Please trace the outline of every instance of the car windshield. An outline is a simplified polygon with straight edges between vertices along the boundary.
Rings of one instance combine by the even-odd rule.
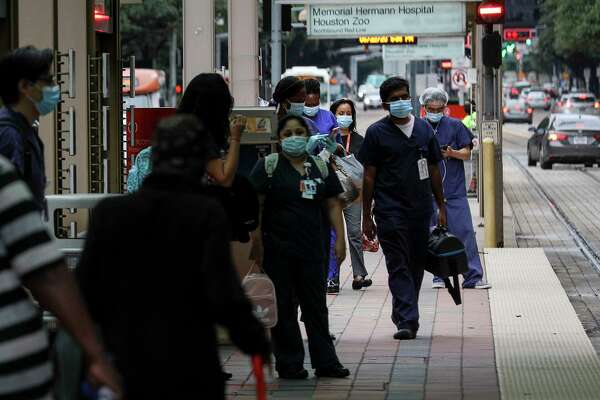
[[[385,75],[369,75],[367,78],[366,83],[371,85],[376,88],[379,88],[386,78]]]
[[[600,118],[586,118],[584,119],[557,119],[555,122],[556,129],[561,130],[575,130],[600,131]]]
[[[574,103],[588,103],[593,102],[595,101],[595,97],[590,95],[581,95],[577,96],[573,96],[568,100]]]
[[[541,91],[537,91],[535,92],[531,92],[529,93],[529,97],[536,99],[540,99],[545,98],[545,93]]]

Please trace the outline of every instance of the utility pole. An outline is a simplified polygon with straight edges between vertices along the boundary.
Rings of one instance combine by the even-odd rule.
[[[272,2],[271,7],[271,85],[274,87],[277,82],[281,79],[282,69],[282,43],[281,36],[282,38],[281,29],[281,5],[274,0],[264,0]]]

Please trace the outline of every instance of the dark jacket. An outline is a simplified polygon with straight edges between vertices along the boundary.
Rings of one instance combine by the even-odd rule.
[[[266,353],[268,346],[263,325],[252,315],[251,306],[244,294],[231,260],[229,227],[224,210],[213,200],[200,194],[201,186],[180,177],[151,174],[137,193],[103,201],[93,211],[86,243],[77,273],[83,294],[93,318],[100,326],[105,342],[125,380],[127,399],[205,398],[210,399],[224,399],[224,387],[214,330],[217,323],[227,328],[234,343],[247,354]]]
[[[18,171],[33,193],[35,202],[40,210],[44,209],[45,205],[45,193],[46,179],[44,161],[44,148],[36,129],[29,124],[23,115],[14,111],[8,107],[4,107],[0,109],[0,154],[7,158],[14,164]]]
[[[365,139],[357,131],[353,131],[347,136],[341,136],[341,143],[345,150],[347,146],[350,154],[358,154],[363,143]],[[348,148],[347,144],[348,138],[350,138],[350,146]]]

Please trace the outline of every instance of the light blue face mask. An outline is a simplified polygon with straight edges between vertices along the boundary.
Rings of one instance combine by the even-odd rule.
[[[430,122],[435,123],[437,123],[443,118],[444,114],[442,113],[436,113],[428,112],[426,113],[426,117]]]
[[[291,136],[286,138],[281,141],[281,146],[284,153],[292,157],[299,157],[306,153],[307,144],[308,138],[304,136]]]
[[[311,107],[304,106],[304,114],[309,117],[312,117],[316,116],[319,111],[320,107],[319,106]]]
[[[60,89],[58,85],[54,86],[45,86],[42,90],[42,99],[39,101],[31,100],[34,104],[40,115],[46,115],[53,111],[56,107],[60,100]]]
[[[410,114],[413,109],[412,104],[412,100],[408,99],[409,100],[404,100],[400,99],[392,102],[387,103],[389,107],[390,114],[394,117],[399,118],[406,118]]]
[[[304,112],[304,103],[302,102],[297,103],[295,102],[290,102],[289,109],[288,107],[287,113],[288,115],[301,116]]]
[[[348,115],[338,115],[336,118],[338,126],[341,128],[347,128],[352,124],[353,120],[352,116]]]

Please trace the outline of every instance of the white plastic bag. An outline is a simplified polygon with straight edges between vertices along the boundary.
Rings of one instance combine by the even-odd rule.
[[[360,191],[362,188],[363,182],[364,168],[360,162],[355,158],[353,154],[351,154],[344,157],[334,157],[334,161],[337,168],[342,170],[352,181],[355,187]]]
[[[253,306],[253,312],[256,318],[260,320],[266,328],[273,328],[277,323],[278,319],[276,295],[273,283],[267,275],[263,273],[251,273],[246,275],[242,282],[242,286],[246,294]]]

